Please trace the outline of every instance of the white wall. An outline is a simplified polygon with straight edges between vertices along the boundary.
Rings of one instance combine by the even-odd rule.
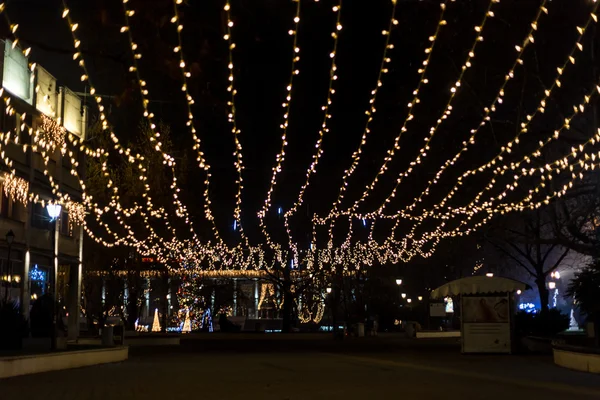
[[[57,115],[57,107],[58,97],[56,83],[56,79],[42,67],[38,66],[36,69],[37,78],[36,93],[36,108],[41,112],[50,117],[55,118]]]
[[[27,59],[19,47],[12,48],[13,42],[7,39],[5,42],[4,56],[3,77],[2,85],[6,90],[22,99],[32,105],[33,96],[32,83],[32,73],[29,68]]]

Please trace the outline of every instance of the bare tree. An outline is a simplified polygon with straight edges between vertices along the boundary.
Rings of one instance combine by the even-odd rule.
[[[542,312],[548,310],[549,304],[549,291],[546,285],[547,277],[558,268],[572,248],[560,245],[555,239],[553,228],[553,221],[545,210],[537,210],[506,220],[502,224],[498,223],[485,233],[485,239],[512,262],[514,267],[523,269],[534,281],[539,293]]]

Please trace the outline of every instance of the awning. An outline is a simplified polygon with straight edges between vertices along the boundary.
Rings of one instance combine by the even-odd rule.
[[[528,284],[507,278],[482,276],[474,276],[451,281],[432,291],[431,298],[438,299],[450,296],[468,294],[503,293],[508,292],[514,292],[518,290],[525,290],[530,288]]]

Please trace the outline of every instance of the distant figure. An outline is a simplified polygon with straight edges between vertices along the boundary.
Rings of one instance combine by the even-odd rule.
[[[222,332],[228,332],[229,325],[229,322],[225,313],[221,313],[219,316],[219,320],[220,330]]]
[[[373,317],[371,316],[370,316],[367,321],[366,325],[367,335],[370,336],[374,336],[373,332],[374,330],[375,322]]]

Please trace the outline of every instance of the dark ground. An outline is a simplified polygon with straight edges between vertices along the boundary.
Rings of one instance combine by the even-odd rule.
[[[393,337],[380,337],[334,343],[328,336],[298,335],[293,336],[261,335],[216,335],[189,337],[179,347],[131,348],[129,361],[125,362],[0,380],[0,399],[187,399],[366,399],[391,398],[420,399],[571,399],[600,399],[600,376],[574,372],[554,366],[550,356],[462,356],[455,340],[412,341]]]

